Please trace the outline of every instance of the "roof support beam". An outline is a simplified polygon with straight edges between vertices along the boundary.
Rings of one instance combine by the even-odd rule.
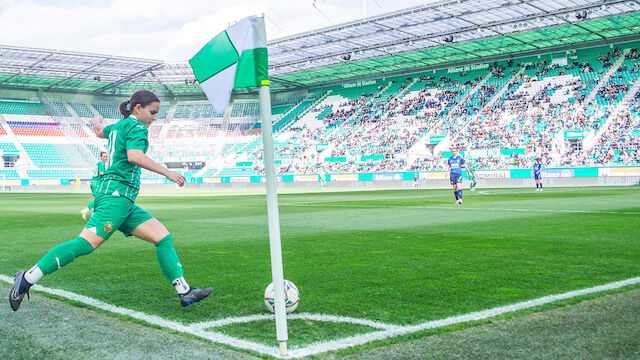
[[[305,85],[297,82],[283,79],[281,79],[277,77],[271,77],[270,79],[272,82],[285,84],[296,88],[301,88],[305,87]]]
[[[56,54],[52,52],[37,61],[28,67],[27,69],[31,69],[35,67],[38,64],[46,60]],[[25,70],[24,68],[20,68],[18,73],[14,74],[0,83],[0,85],[22,74]]]
[[[45,89],[45,90],[49,90],[60,84],[64,82],[72,79],[77,76],[81,74],[85,74],[88,72],[87,71],[100,65],[107,61],[108,61],[108,59],[104,59],[98,63],[91,66],[66,78],[67,79],[62,79],[61,81],[57,82],[50,86]]]
[[[147,73],[149,73],[153,70],[160,69],[163,65],[163,63],[158,63],[146,69],[139,71],[128,76],[115,82],[97,89],[92,92],[98,94],[107,90],[136,79],[143,76]]]

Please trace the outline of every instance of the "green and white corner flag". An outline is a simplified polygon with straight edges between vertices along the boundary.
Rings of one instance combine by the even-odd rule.
[[[195,76],[205,94],[212,104],[215,113],[222,113],[229,104],[232,90],[242,88],[259,87],[262,80],[268,80],[267,46],[264,21],[263,17],[251,16],[235,24],[213,38],[189,61]]]

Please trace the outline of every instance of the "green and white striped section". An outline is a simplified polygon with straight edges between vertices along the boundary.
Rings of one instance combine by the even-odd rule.
[[[264,22],[264,18],[254,16],[242,20],[216,36],[205,45],[189,62],[198,81],[203,91],[212,104],[215,113],[222,113],[229,104],[232,89],[255,87],[261,86],[261,80],[268,80],[267,46]]]

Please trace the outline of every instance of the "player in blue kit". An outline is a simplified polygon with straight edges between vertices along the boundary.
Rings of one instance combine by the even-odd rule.
[[[535,157],[534,162],[533,169],[534,177],[536,184],[536,192],[541,191],[543,191],[541,179],[541,166],[540,159]]]
[[[465,161],[462,157],[458,155],[458,149],[452,149],[452,157],[448,159],[447,164],[449,175],[450,183],[453,187],[455,197],[456,201],[456,204],[462,204],[462,169],[465,168],[466,170]]]

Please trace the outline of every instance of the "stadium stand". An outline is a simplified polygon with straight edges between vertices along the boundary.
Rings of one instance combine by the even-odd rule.
[[[47,168],[78,168],[87,167],[88,164],[84,161],[77,147],[80,145],[58,144],[34,143],[23,143],[22,145],[30,157],[38,167]]]
[[[28,176],[33,179],[75,179],[77,175],[81,179],[90,179],[92,176],[90,171],[85,169],[81,170],[65,169],[33,169],[31,170],[27,170]]]
[[[4,179],[8,180],[19,179],[20,177],[18,172],[14,169],[0,169],[0,178],[1,180],[4,176]]]
[[[639,43],[625,43],[615,46],[601,46],[478,64],[307,89],[302,97],[299,91],[272,107],[276,167],[279,175],[316,174],[321,169],[329,173],[385,172],[444,169],[444,159],[451,147],[457,147],[481,169],[530,167],[533,156],[542,158],[544,166],[583,166],[639,164],[640,112],[638,106],[640,82]],[[110,124],[121,118],[117,101],[86,101],[69,96],[58,97],[40,93],[40,101],[0,99],[0,148],[11,155],[24,154],[30,161],[26,174],[31,178],[64,178],[79,175],[90,177],[90,172],[105,144],[90,132],[89,120],[99,114]],[[198,162],[207,164],[195,175],[225,177],[262,175],[263,160],[261,127],[258,121],[259,106],[255,99],[238,97],[223,114],[215,114],[208,101],[175,99],[161,104],[157,122],[149,128],[150,156],[160,162]],[[14,178],[21,174],[6,168],[3,173]],[[156,175],[145,172],[146,179],[160,179]]]
[[[36,102],[16,101],[4,100],[0,100],[0,114],[9,114],[32,115],[47,115],[42,104]]]
[[[23,116],[7,115],[5,117],[14,134],[20,136],[65,136],[65,135],[55,122],[51,122],[50,119],[39,119],[39,121],[34,121],[35,117],[30,118],[32,121],[16,121],[11,119],[21,119]]]
[[[79,117],[84,118],[90,119],[97,115],[96,114],[92,112],[91,108],[86,104],[81,102],[69,102],[69,104]]]

